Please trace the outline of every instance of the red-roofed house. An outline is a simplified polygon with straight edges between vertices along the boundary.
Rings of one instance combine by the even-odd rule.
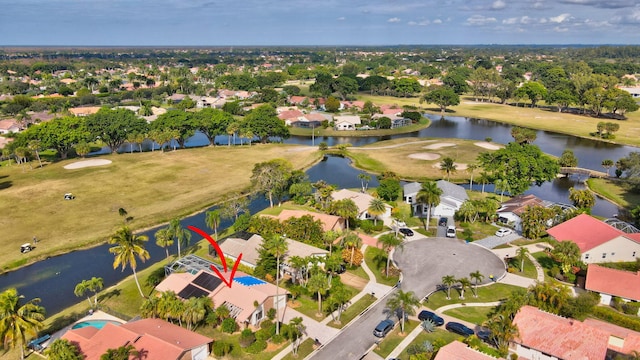
[[[514,339],[510,345],[510,349],[516,353],[520,358],[534,360],[543,359],[604,360],[607,353],[609,335],[606,331],[586,325],[580,321],[562,317],[542,311],[537,308],[526,305],[521,308],[513,320],[513,324],[517,326],[519,333],[518,337]]]
[[[18,122],[14,119],[3,119],[5,120],[0,120],[0,134],[3,134],[16,133],[22,130],[22,129]]]
[[[613,296],[619,297],[626,301],[640,301],[640,272],[632,272],[603,267],[596,264],[589,264],[586,278],[585,289],[596,292],[600,294],[600,302],[606,305],[610,305]]]
[[[474,349],[459,341],[453,341],[445,346],[441,347],[438,352],[434,360],[486,360],[497,359]]]
[[[206,360],[209,355],[209,345],[214,340],[160,319],[143,319],[118,326],[112,323],[107,322],[101,330],[91,326],[68,330],[62,337],[77,345],[86,360],[99,360],[101,355],[109,349],[114,349],[131,344],[142,354],[144,359],[189,360]]]
[[[342,231],[345,227],[345,223],[344,219],[338,216],[307,211],[299,210],[292,210],[284,209],[276,218],[281,222],[286,220],[292,217],[299,218],[306,215],[310,216],[314,218],[314,220],[319,220],[322,224],[324,232],[331,230],[336,231]]]
[[[593,263],[619,261],[635,261],[640,254],[640,234],[628,234],[586,214],[581,214],[574,218],[553,227],[547,230],[547,233],[559,241],[570,240],[576,243],[580,249],[582,255],[581,260],[586,263]]]
[[[277,115],[279,119],[285,121],[285,124],[289,126],[290,125],[303,115],[303,114],[300,110],[294,109],[292,110],[286,110],[281,112]]]
[[[590,318],[584,319],[584,324],[604,331],[609,334],[608,348],[610,351],[615,353],[610,357],[614,359],[616,354],[630,354],[634,351],[638,351],[640,348],[640,332],[635,331],[618,326],[613,324]]]

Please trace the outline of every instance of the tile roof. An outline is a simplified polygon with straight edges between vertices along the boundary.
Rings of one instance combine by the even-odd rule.
[[[371,195],[346,189],[342,189],[337,191],[334,191],[331,195],[334,201],[349,199],[353,200],[357,207],[359,211],[359,215],[367,211],[371,201],[374,198]],[[386,208],[391,206],[385,204]]]
[[[459,341],[453,341],[445,346],[441,347],[438,352],[434,360],[484,360],[497,359],[489,355],[483,353],[471,348],[465,344]]]
[[[417,194],[420,190],[422,186],[421,183],[417,182],[412,182],[405,184],[403,187],[403,191],[405,195],[410,194]]]
[[[343,221],[341,217],[332,215],[313,212],[301,210],[294,210],[284,209],[276,218],[281,221],[287,220],[292,217],[299,218],[306,215],[312,216],[314,220],[318,220],[322,223],[323,227],[323,231],[333,230]]]
[[[632,351],[640,349],[640,332],[634,331],[629,329],[599,320],[590,318],[584,319],[584,324],[596,328],[600,329],[610,334],[609,349],[626,354],[630,354]],[[620,340],[622,340],[622,346],[617,346],[620,344]]]
[[[591,327],[577,320],[565,318],[542,311],[537,308],[526,305],[521,308],[512,322],[519,328],[519,336],[513,341],[527,347],[561,359],[581,360],[604,359],[606,354],[609,335],[605,331]]]
[[[259,256],[258,250],[264,239],[259,234],[253,234],[250,238],[246,239],[231,237],[223,239],[218,243],[222,251],[227,255],[228,255],[237,259],[242,252],[242,261],[255,266]]]
[[[191,349],[210,343],[212,339],[202,335],[193,332],[179,326],[160,319],[143,319],[126,323],[119,326],[141,335],[150,335],[166,344],[170,344],[184,351]]]
[[[534,195],[530,194],[528,195],[520,195],[516,196],[509,200],[502,203],[501,207],[498,211],[498,213],[503,212],[510,212],[519,215],[523,213],[525,209],[531,206],[539,206],[546,207],[546,203],[541,199]]]
[[[582,253],[586,252],[619,236],[626,235],[625,233],[605,223],[586,214],[581,214],[576,217],[555,226],[547,230],[547,233],[559,241],[570,240],[576,243],[580,249]]]
[[[585,289],[636,301],[640,301],[640,272],[632,272],[608,268],[594,264],[589,264],[586,278]]]
[[[283,120],[292,119],[296,119],[301,116],[303,116],[302,112],[298,110],[287,110],[281,112],[277,115],[279,119]]]
[[[336,124],[340,123],[345,122],[355,125],[357,125],[361,124],[361,118],[357,115],[341,115],[339,116],[334,116],[334,120]]]

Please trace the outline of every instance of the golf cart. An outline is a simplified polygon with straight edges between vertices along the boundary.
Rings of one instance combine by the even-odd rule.
[[[22,245],[21,246],[21,253],[25,253],[30,252],[33,248],[31,244],[30,243],[26,243]]]
[[[64,199],[67,200],[71,200],[75,199],[75,195],[74,195],[71,193],[65,193],[64,195]]]

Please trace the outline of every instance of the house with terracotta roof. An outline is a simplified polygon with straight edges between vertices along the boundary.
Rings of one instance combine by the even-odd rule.
[[[70,329],[61,337],[77,345],[85,360],[98,360],[108,349],[116,349],[122,346],[132,345],[147,359],[186,360],[204,360],[208,358],[210,345],[214,340],[160,319],[142,319],[117,326],[109,321],[100,329],[92,326],[88,326],[76,329]]]
[[[548,207],[552,205],[552,203],[541,199],[531,194],[527,195],[518,195],[502,203],[500,208],[496,211],[499,217],[499,221],[512,227],[517,231],[522,231],[522,223],[521,214],[530,206],[535,206]]]
[[[456,340],[440,348],[434,359],[435,360],[491,360],[496,358],[476,350],[461,342]]]
[[[587,214],[581,214],[576,217],[555,226],[547,230],[547,233],[558,241],[571,240],[577,244],[581,252],[581,260],[585,263],[595,263],[625,261],[623,262],[635,261],[640,255],[640,233],[628,234]]]
[[[331,115],[326,115],[319,113],[310,113],[308,114],[304,114],[294,120],[291,120],[291,126],[305,128],[319,128],[324,121],[331,121]]]
[[[345,223],[344,219],[338,216],[320,213],[301,210],[294,210],[284,209],[275,217],[281,222],[293,217],[295,218],[299,218],[303,216],[311,216],[314,220],[318,220],[322,223],[323,231],[341,231],[345,229]]]
[[[3,134],[16,133],[22,130],[22,128],[17,121],[18,120],[12,119],[3,119],[5,120],[0,120],[0,134]]]
[[[583,323],[588,326],[604,331],[609,335],[608,344],[608,350],[607,359],[615,359],[617,355],[623,354],[628,355],[633,354],[633,351],[639,351],[640,347],[640,332],[635,331],[616,325],[592,318],[586,318]]]
[[[278,289],[275,285],[241,272],[237,271],[230,287],[225,284],[217,275],[207,270],[200,270],[194,274],[190,272],[180,273],[173,273],[166,277],[160,284],[156,286],[156,290],[161,292],[168,291],[173,291],[182,299],[205,296],[210,297],[216,306],[225,305],[230,311],[230,315],[241,326],[256,326],[265,319],[268,311],[272,308],[276,308],[276,302],[280,313],[278,318],[282,319],[286,307],[287,291],[283,289]]]
[[[287,126],[293,125],[292,124],[292,122],[298,121],[296,120],[304,114],[299,110],[295,109],[290,109],[292,110],[286,110],[282,111],[277,115],[279,119],[284,121]]]
[[[604,267],[596,264],[588,264],[585,287],[586,290],[592,291],[600,294],[600,302],[606,305],[610,305],[613,297],[618,297],[626,301],[640,301],[640,272],[632,272]]]
[[[368,194],[354,191],[346,189],[342,189],[338,191],[334,191],[331,195],[333,201],[335,201],[347,199],[351,199],[356,205],[358,209],[358,213],[357,218],[361,220],[371,219],[375,218],[369,214],[368,211],[370,204],[374,197]],[[392,207],[385,203],[385,213],[379,216],[378,218],[387,219],[391,218],[391,213]]]
[[[609,334],[605,331],[585,324],[577,320],[563,317],[542,311],[533,306],[525,305],[518,312],[513,320],[513,324],[518,328],[519,335],[510,343],[510,350],[516,353],[519,359],[529,359],[533,360],[548,359],[604,360],[608,350]]]

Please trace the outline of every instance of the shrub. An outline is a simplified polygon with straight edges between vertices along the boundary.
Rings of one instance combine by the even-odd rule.
[[[324,151],[326,151],[328,148],[328,144],[324,141],[319,144],[319,150]]]
[[[256,341],[256,337],[254,333],[249,329],[246,329],[242,331],[239,341],[239,343],[242,348],[246,348],[252,344]]]
[[[271,342],[275,344],[280,344],[286,340],[286,339],[282,334],[278,334],[271,337]]]
[[[637,315],[640,307],[640,303],[634,302],[628,302],[623,305],[623,310],[625,314],[633,315]]]
[[[263,320],[260,324],[260,328],[263,329],[268,329],[274,325],[273,321],[268,319],[267,320]]]
[[[271,336],[271,335],[268,329],[261,329],[257,331],[256,330],[255,336],[256,340],[261,341],[267,341]]]
[[[267,318],[272,321],[274,320],[276,316],[276,312],[275,308],[272,308],[267,311]]]
[[[223,341],[215,341],[213,345],[213,351],[214,355],[219,357],[224,356],[230,353],[232,349],[232,345]]]
[[[363,260],[363,255],[360,249],[355,249],[354,253],[353,254],[353,265],[356,266],[360,266]],[[344,249],[342,252],[342,259],[347,263],[351,265],[351,256],[352,252],[351,249]]]
[[[261,352],[266,349],[267,345],[266,341],[261,340],[257,340],[250,346],[245,349],[246,352],[252,354],[257,354]]]
[[[234,319],[232,318],[227,318],[222,321],[221,330],[224,332],[232,334],[233,333],[238,330],[238,326]]]
[[[600,319],[626,328],[631,330],[640,331],[640,319],[628,317],[628,316],[620,313],[610,308],[600,306],[596,306],[593,310],[592,314],[596,317]]]

